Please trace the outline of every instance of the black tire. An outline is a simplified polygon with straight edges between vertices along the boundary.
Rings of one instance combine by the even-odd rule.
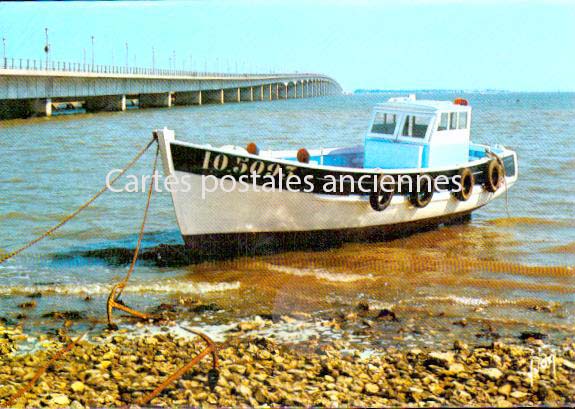
[[[502,183],[504,175],[503,166],[500,160],[496,159],[492,159],[492,160],[488,162],[485,173],[485,181],[484,186],[487,191],[492,192],[496,192]]]
[[[467,201],[470,197],[472,193],[475,182],[475,178],[472,172],[468,168],[464,168],[459,171],[460,181],[462,187],[461,191],[453,192],[453,196],[460,201]]]
[[[434,190],[434,186],[433,179],[428,175],[420,175],[421,184],[420,182],[418,185],[417,180],[413,189],[409,196],[409,200],[412,205],[418,208],[423,208],[427,206],[431,201],[433,196]]]
[[[386,209],[389,205],[394,195],[394,191],[387,191],[381,188],[379,184],[380,179],[378,179],[378,191],[372,191],[369,198],[370,204],[374,211],[382,211]]]

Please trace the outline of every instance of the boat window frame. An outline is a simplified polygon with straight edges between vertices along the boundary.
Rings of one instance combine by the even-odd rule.
[[[461,131],[470,131],[471,114],[471,110],[445,110],[437,113],[436,120],[437,124],[434,131],[442,135],[446,133]],[[448,119],[448,129],[440,129],[442,115],[447,115]],[[462,114],[466,116],[466,126],[461,128],[461,118]],[[452,118],[455,114],[456,118],[456,122],[455,123],[456,127],[452,128]]]
[[[459,111],[458,114],[458,125],[457,129],[460,130],[467,130],[469,126],[469,115],[467,111]],[[466,117],[465,118],[465,126],[462,126],[462,116]]]
[[[450,112],[449,113],[449,119],[448,124],[449,126],[448,130],[451,131],[455,131],[459,129],[458,127],[459,119],[459,112],[457,111],[452,111]],[[455,118],[455,123],[453,122],[453,118]]]
[[[401,122],[402,124],[404,113],[391,110],[377,110],[372,114],[372,118],[369,125],[368,134],[370,138],[380,138],[394,141],[397,139],[399,126]],[[393,134],[388,134],[373,132],[372,131],[375,120],[378,114],[396,115],[396,122]]]
[[[430,142],[431,136],[436,126],[436,117],[433,113],[409,112],[403,112],[401,116],[401,121],[399,125],[399,132],[397,129],[397,136],[396,141],[398,142],[416,144],[427,144]],[[409,116],[418,117],[428,117],[428,123],[425,136],[423,138],[410,136],[403,136],[402,132],[405,125],[405,122]]]
[[[450,130],[449,129],[449,120],[450,120],[449,116],[449,112],[445,111],[443,112],[439,112],[438,115],[439,117],[437,123],[436,131],[442,132]],[[443,127],[442,122],[445,117],[445,124]]]

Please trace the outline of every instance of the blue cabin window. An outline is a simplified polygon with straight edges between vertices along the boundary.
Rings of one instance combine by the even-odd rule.
[[[422,139],[425,138],[430,120],[430,117],[426,116],[420,116],[408,115],[406,116],[401,136],[410,137]]]
[[[395,114],[384,113],[378,112],[375,117],[372,127],[371,132],[378,134],[392,135],[395,133],[395,129],[397,124],[397,115]]]

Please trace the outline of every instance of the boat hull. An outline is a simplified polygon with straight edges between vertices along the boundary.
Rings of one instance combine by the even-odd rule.
[[[441,216],[433,218],[401,223],[355,228],[303,231],[226,233],[183,235],[185,245],[196,254],[207,256],[222,256],[256,254],[267,254],[282,250],[290,250],[307,249],[318,250],[327,249],[348,242],[374,242],[388,240],[432,229],[442,225],[450,225],[468,223],[471,219],[471,211]]]
[[[505,192],[517,180],[516,159],[512,152],[513,169],[497,192],[489,192],[480,184],[476,184],[468,200],[459,202],[449,191],[435,192],[430,203],[422,208],[412,206],[407,195],[395,194],[388,207],[382,211],[376,211],[372,208],[367,194],[335,194],[317,193],[317,189],[311,191],[267,190],[258,185],[240,186],[232,177],[222,180],[222,174],[201,166],[202,150],[218,151],[207,147],[174,143],[173,135],[164,131],[159,138],[166,175],[171,175],[180,185],[185,178],[188,189],[175,189],[171,192],[177,220],[186,245],[203,253],[247,253],[257,251],[262,246],[291,248],[300,246],[327,245],[343,241],[384,239],[402,232],[411,232],[431,226],[466,219],[472,211],[485,205]],[[481,182],[483,176],[480,171],[487,161],[475,165],[476,181]],[[248,155],[225,152],[228,159],[234,163],[237,157],[244,158]],[[455,174],[459,169],[448,169],[434,173]],[[317,168],[308,166],[300,172],[318,172]],[[352,170],[356,177],[367,170]],[[218,188],[210,188],[217,180]],[[207,182],[206,176],[211,176],[211,181]],[[177,156],[171,153],[177,149]]]

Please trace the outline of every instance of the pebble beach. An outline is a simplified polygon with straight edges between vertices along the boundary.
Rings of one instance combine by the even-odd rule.
[[[258,317],[228,327],[224,337],[217,337],[219,379],[212,390],[207,375],[211,367],[211,358],[207,357],[149,402],[149,406],[174,407],[298,406],[337,407],[344,406],[367,407],[396,406],[495,406],[499,407],[544,405],[561,406],[575,404],[575,343],[545,344],[536,333],[515,343],[481,340],[472,344],[457,340],[447,348],[403,348],[399,346],[367,349],[345,339],[313,336],[302,342],[292,342],[261,334],[267,328],[274,329],[291,324],[305,328],[305,313],[271,319]],[[205,347],[199,338],[180,330],[175,322],[166,319],[161,323],[141,323],[120,326],[120,330],[93,329],[68,353],[51,365],[27,393],[10,405],[14,407],[117,407],[132,405],[150,392],[172,373],[187,363]],[[47,364],[51,357],[77,335],[61,329],[39,336],[26,333],[21,326],[0,325],[0,405],[5,405],[20,388],[31,380],[38,369]],[[319,325],[338,327],[342,320],[332,320]],[[386,322],[391,323],[394,317],[388,315]]]

